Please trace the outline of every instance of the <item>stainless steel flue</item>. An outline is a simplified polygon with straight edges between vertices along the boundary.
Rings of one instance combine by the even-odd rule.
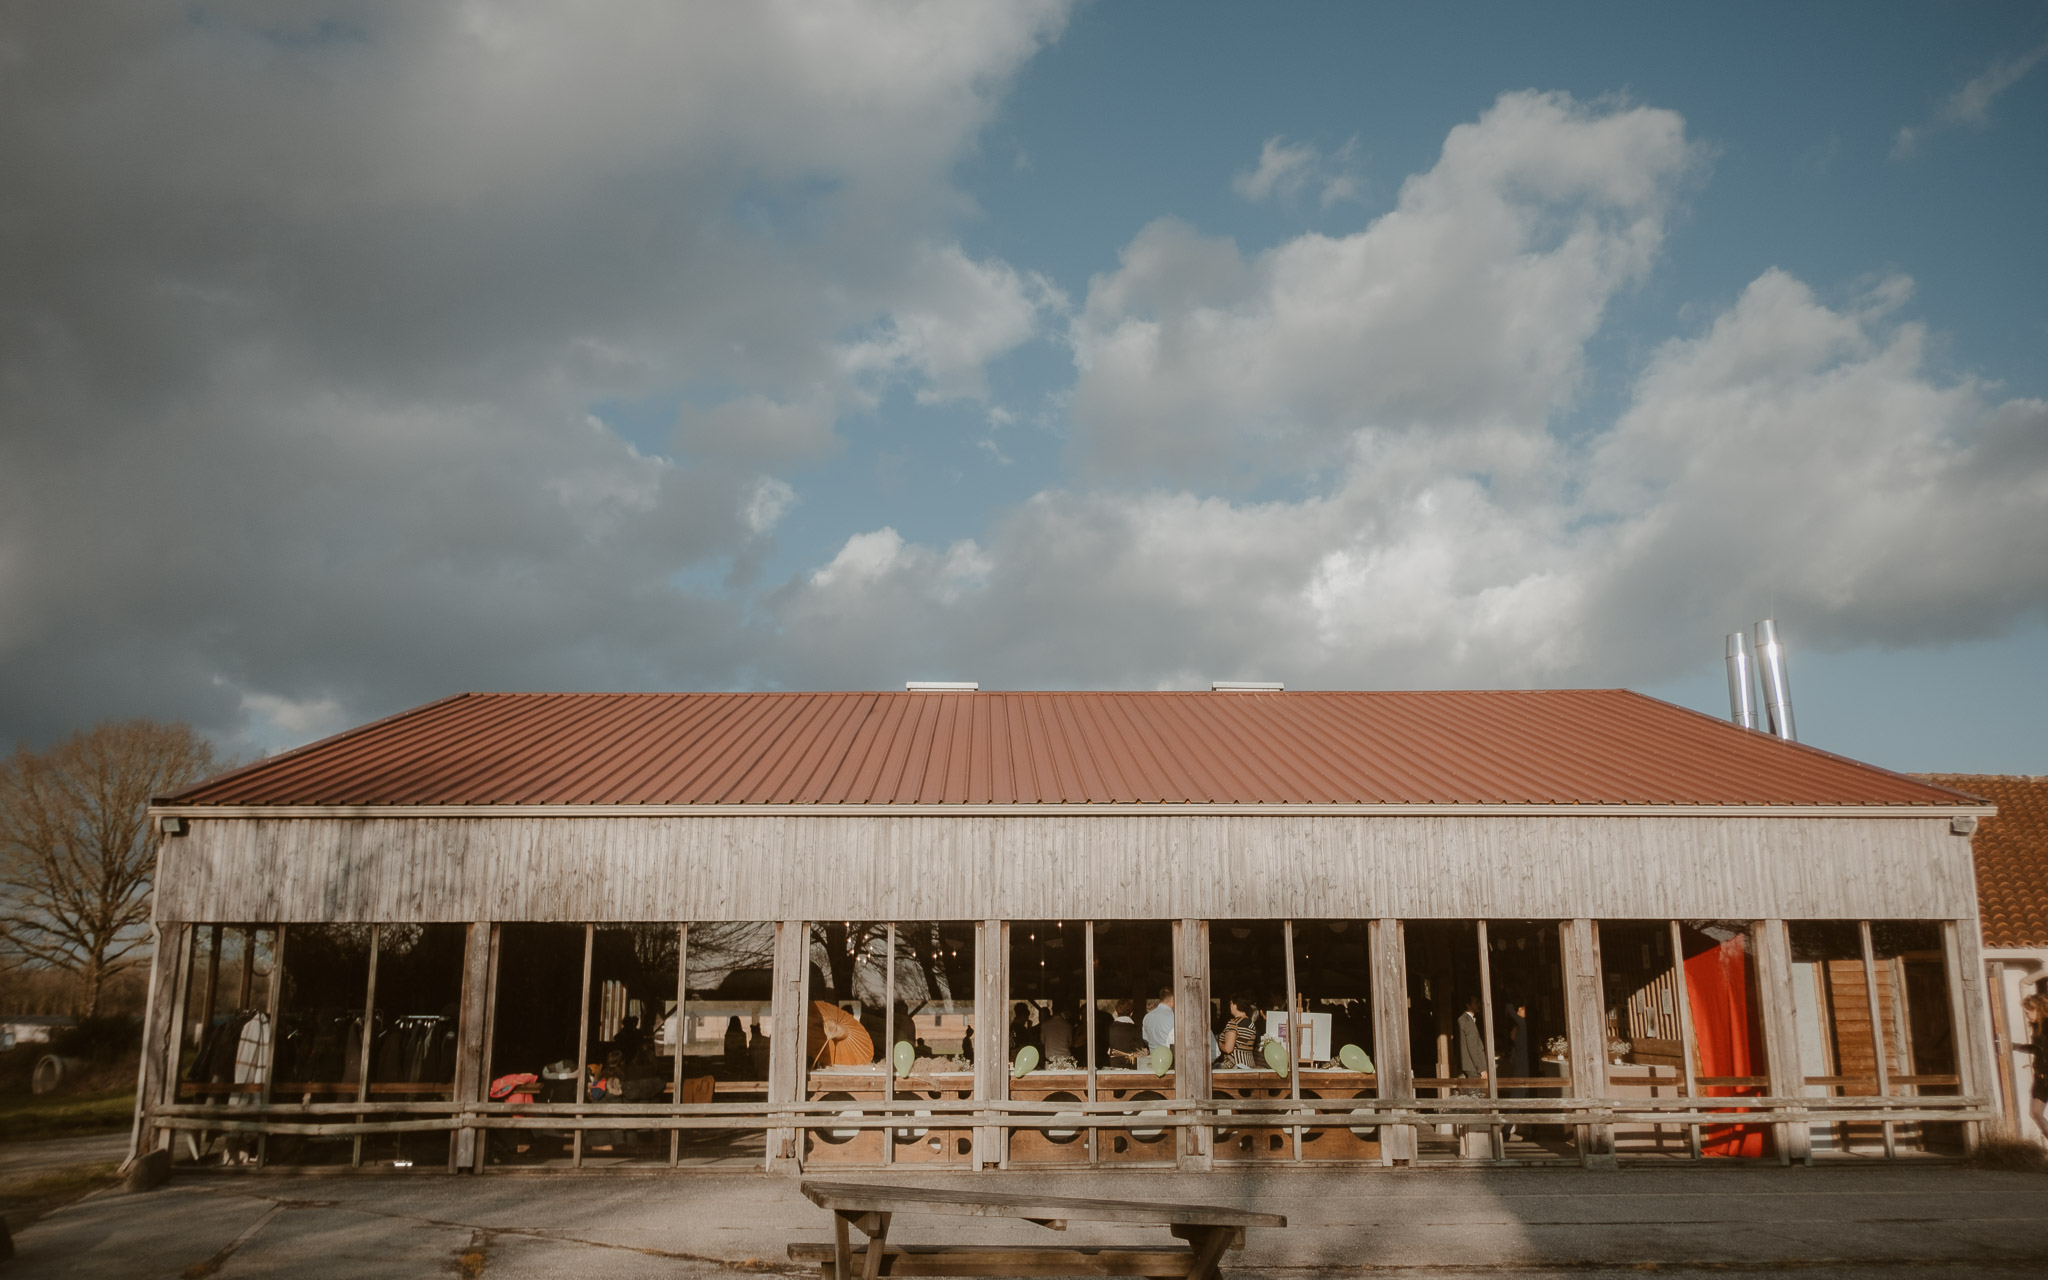
[[[1762,684],[1764,709],[1769,731],[1786,741],[1797,741],[1784,647],[1777,637],[1774,620],[1766,619],[1755,624],[1755,648],[1759,678]]]
[[[1755,689],[1746,633],[1739,631],[1728,634],[1726,644],[1726,659],[1731,721],[1747,729],[1757,729]]]

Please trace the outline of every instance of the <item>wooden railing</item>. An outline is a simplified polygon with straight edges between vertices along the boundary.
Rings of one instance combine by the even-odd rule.
[[[1453,1097],[1410,1099],[1159,1099],[1092,1103],[921,1099],[742,1103],[280,1103],[261,1106],[179,1103],[152,1107],[149,1121],[160,1128],[224,1133],[342,1136],[446,1130],[739,1130],[888,1129],[913,1121],[927,1127],[1042,1128],[1055,1118],[1061,1128],[1146,1128],[1430,1125],[1803,1124],[1854,1122],[1981,1122],[1995,1119],[1987,1097],[1782,1097],[1593,1099]]]

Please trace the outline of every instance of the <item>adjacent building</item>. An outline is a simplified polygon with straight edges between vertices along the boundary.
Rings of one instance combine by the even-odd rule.
[[[2026,994],[2048,994],[2048,777],[1984,775],[1930,775],[1932,782],[1978,795],[1997,805],[1997,816],[1983,819],[1973,838],[1997,1068],[1993,1079],[2008,1133],[2027,1141],[2044,1141],[2028,1117],[2028,1103],[2037,1069],[2048,1064],[2036,1064],[2030,1054],[2012,1051],[2029,1040],[2029,1023],[2019,1003]]]

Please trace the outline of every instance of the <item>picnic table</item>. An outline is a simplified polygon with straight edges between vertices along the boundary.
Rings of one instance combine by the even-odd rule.
[[[890,1185],[803,1181],[800,1189],[807,1199],[834,1214],[835,1241],[830,1244],[794,1243],[787,1249],[793,1262],[818,1264],[830,1280],[852,1280],[858,1265],[865,1280],[885,1276],[1043,1276],[1114,1275],[1215,1280],[1221,1255],[1228,1249],[1242,1249],[1247,1226],[1286,1226],[1285,1216],[1217,1206],[1014,1194],[977,1190],[960,1191]],[[1072,1220],[1166,1227],[1183,1245],[1038,1247],[969,1244],[903,1245],[888,1242],[892,1218],[901,1211],[1021,1220],[1062,1232]],[[850,1230],[856,1227],[868,1237],[864,1247],[852,1246]]]

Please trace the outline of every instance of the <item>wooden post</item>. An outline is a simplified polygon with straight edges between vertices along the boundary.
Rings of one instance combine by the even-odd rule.
[[[1408,1002],[1403,923],[1395,919],[1375,919],[1368,921],[1374,1027],[1374,1049],[1378,1099],[1389,1102],[1412,1102],[1415,1097],[1414,1075],[1408,1040]],[[1410,1164],[1415,1156],[1415,1133],[1412,1125],[1381,1126],[1382,1162],[1389,1164]]]
[[[1574,919],[1560,922],[1568,1036],[1567,1058],[1572,1076],[1571,1095],[1581,1099],[1601,1099],[1608,1096],[1606,1072],[1608,1038],[1597,940],[1591,919]],[[1582,1163],[1588,1166],[1606,1166],[1614,1164],[1613,1133],[1610,1125],[1587,1124],[1579,1126]]]
[[[1208,1100],[1213,1094],[1211,1084],[1208,922],[1197,919],[1182,919],[1174,921],[1175,957],[1175,1064],[1179,1098]],[[1205,1125],[1179,1130],[1177,1165],[1184,1172],[1208,1172],[1212,1166],[1212,1129]]]
[[[1685,1097],[1695,1101],[1699,1096],[1696,1048],[1688,982],[1684,966],[1683,937],[1680,923],[1676,919],[1669,921],[1672,960],[1680,1019]],[[1690,1158],[1697,1160],[1702,1157],[1700,1125],[1693,1123],[1687,1125]]]
[[[803,1078],[804,1044],[807,1032],[804,1004],[808,991],[809,929],[808,921],[777,921],[768,1088],[769,1104],[797,1102]],[[795,1174],[801,1171],[800,1146],[803,1130],[773,1127],[767,1131],[766,1168],[771,1172]]]
[[[1869,920],[1859,922],[1860,947],[1863,965],[1879,1097],[1889,1097],[1891,1093],[1885,1039],[1880,1011],[1881,1007],[1875,969],[1873,941]],[[1893,1122],[1888,1120],[1882,1123],[1883,1146],[1887,1159],[1896,1159],[1896,1136]]]
[[[1007,1062],[1004,1055],[1008,1021],[1007,990],[1005,981],[1007,932],[1001,920],[983,920],[976,924],[976,953],[975,1098],[986,1103],[1001,1102],[1007,1095]],[[1001,1126],[978,1125],[973,1142],[973,1166],[976,1170],[1001,1163],[1006,1153]]]
[[[1800,1053],[1789,932],[1785,919],[1753,920],[1752,925],[1762,1022],[1766,1047],[1768,1092],[1779,1098],[1799,1097],[1804,1089],[1804,1071]],[[1807,1124],[1781,1123],[1774,1125],[1780,1164],[1811,1163],[1811,1135]]]
[[[488,925],[488,959],[482,1022],[480,1030],[479,1078],[487,1094],[490,1081],[494,1079],[493,1062],[496,1025],[502,930],[500,923]],[[481,1130],[476,1137],[473,1171],[480,1174],[486,1170],[490,1132]]]
[[[1957,1073],[1960,1080],[1959,1095],[1978,1098],[1988,1105],[1991,1101],[1988,1003],[1984,989],[1981,953],[1981,927],[1976,919],[1941,921],[1954,1041],[1957,1047]],[[1982,1121],[1966,1122],[1963,1132],[1966,1151],[1975,1151],[1983,1138]]]
[[[2002,960],[1986,961],[1986,987],[1992,1027],[1992,1045],[2000,1094],[2000,1106],[2002,1117],[2001,1136],[2012,1139],[2021,1137],[2016,1074],[2014,1069],[2005,981],[2005,966]]]
[[[1476,923],[1486,1065],[1486,1094],[1489,1099],[1498,1099],[1499,1058],[1495,1040],[1495,1023],[1490,966],[1490,939],[1487,921],[1481,918]],[[1488,1125],[1489,1153],[1497,1160],[1505,1158],[1504,1135],[1500,1125]]]
[[[460,1103],[485,1101],[487,1090],[482,1078],[484,1026],[490,968],[491,926],[488,922],[474,922],[466,926],[463,975],[459,1003],[453,1101]],[[466,1123],[454,1133],[450,1156],[450,1173],[474,1166],[477,1158],[477,1130]]]
[[[585,944],[583,954],[578,1046],[575,1064],[576,1074],[576,1103],[581,1107],[587,1100],[588,1063],[591,983],[594,947],[594,923],[585,922]],[[572,1135],[572,1167],[581,1169],[585,1131],[580,1125]],[[576,1118],[583,1119],[583,1113],[579,1112]]]
[[[156,1106],[175,1102],[186,997],[186,976],[190,971],[194,929],[180,922],[161,922],[156,926],[157,945],[152,959],[145,1030],[139,1070],[136,1112],[131,1135],[130,1159],[169,1141],[170,1130],[158,1135],[152,1122]]]
[[[1094,920],[1084,921],[1084,962],[1085,1008],[1084,1013],[1087,1081],[1086,1098],[1089,1103],[1097,1102],[1097,1060],[1098,1048],[1096,1042],[1097,1008]],[[1088,1164],[1093,1165],[1098,1161],[1098,1129],[1091,1126],[1086,1131]]]
[[[896,1073],[894,1054],[897,1032],[895,1022],[896,992],[896,959],[897,925],[891,922],[885,928],[884,1033],[880,1056],[883,1076],[883,1099],[886,1104],[894,1104]],[[898,1130],[890,1129],[883,1132],[882,1152],[884,1165],[893,1164]]]
[[[364,1103],[367,1098],[374,1043],[374,1021],[380,950],[380,925],[372,924],[370,930],[370,950],[360,1054],[358,1065],[357,1103]],[[359,1133],[354,1139],[351,1162],[352,1167],[360,1167],[363,1139]],[[357,1124],[363,1123],[367,1117],[358,1112],[354,1117]]]
[[[1300,1100],[1301,1021],[1294,951],[1293,920],[1282,920],[1282,933],[1285,993],[1285,1029],[1289,1062],[1289,1099],[1296,1102]],[[1302,1157],[1301,1126],[1295,1125],[1288,1128],[1292,1161],[1299,1162]]]
[[[278,1024],[281,999],[281,991],[285,968],[288,925],[281,923],[276,927],[272,963],[267,988],[265,1013],[270,1035],[269,1060],[263,1064],[258,1105],[268,1107],[272,1100],[276,1058],[282,1039]],[[264,1168],[267,1162],[268,1134],[260,1134],[257,1141],[257,1167]]]
[[[670,1097],[671,1105],[681,1105],[684,1079],[684,1049],[687,1042],[687,995],[688,923],[679,923],[678,928],[678,959],[676,983],[675,1031],[671,1046],[673,1054],[672,1088]],[[681,1129],[671,1131],[670,1168],[679,1166]]]

